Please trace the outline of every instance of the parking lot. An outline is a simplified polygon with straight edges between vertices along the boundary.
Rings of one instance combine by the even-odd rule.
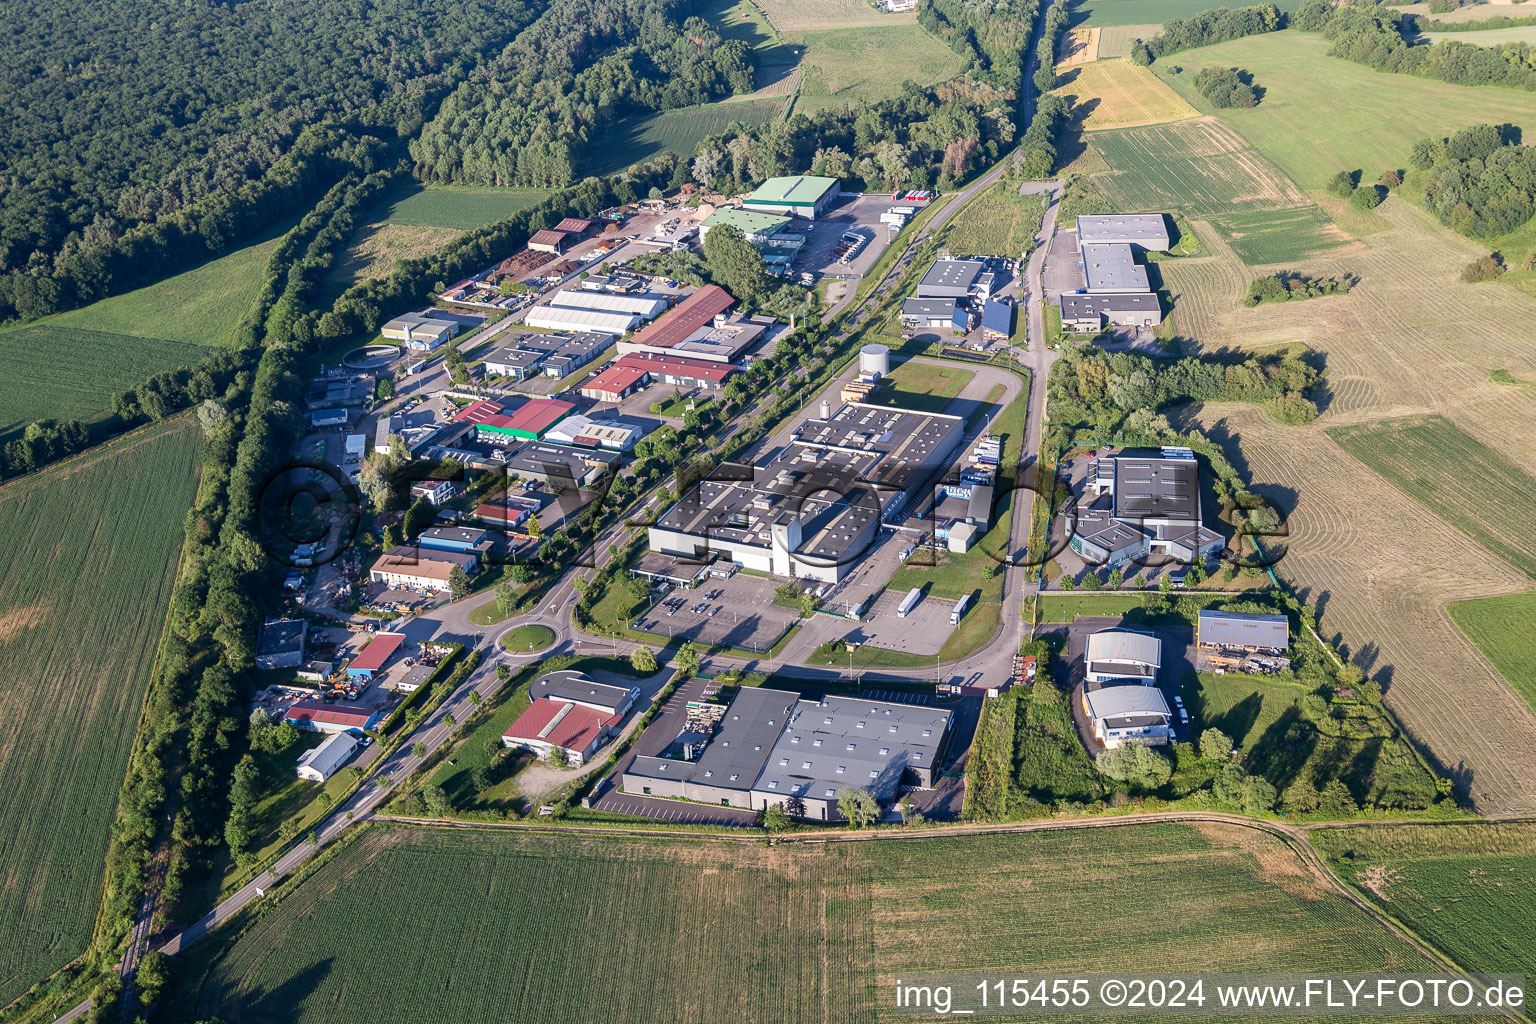
[[[1156,682],[1168,705],[1175,713],[1173,722],[1178,740],[1190,740],[1195,733],[1199,723],[1181,724],[1178,719],[1176,697],[1180,697],[1180,683],[1185,675],[1194,671],[1196,649],[1193,626],[1149,626],[1135,625],[1126,628],[1155,635],[1161,643],[1161,664],[1158,670]],[[1054,670],[1054,678],[1060,686],[1072,693],[1073,711],[1085,744],[1092,754],[1101,747],[1086,728],[1082,710],[1081,691],[1085,676],[1084,655],[1088,635],[1121,624],[1119,617],[1079,617],[1066,628],[1068,641],[1064,649],[1064,658],[1058,658]]]
[[[712,646],[730,646],[758,652],[766,652],[798,619],[798,612],[773,604],[775,583],[763,578],[739,573],[728,580],[708,578],[697,589],[671,589],[634,627],[652,633],[689,640]]]
[[[883,590],[866,613],[866,620],[849,636],[871,646],[919,655],[936,655],[952,630],[950,615],[954,601],[927,595],[904,617],[897,616],[897,609],[907,595],[905,591]]]
[[[1086,280],[1081,263],[1082,259],[1076,229],[1057,230],[1054,236],[1043,267],[1041,283],[1044,300],[1047,304],[1057,303],[1061,294],[1078,291],[1085,287]]]
[[[794,263],[795,271],[809,272],[818,276],[850,278],[861,277],[869,271],[891,240],[888,226],[880,223],[879,216],[895,204],[888,194],[849,197],[814,221],[795,220],[790,230],[805,234],[807,241]],[[855,231],[867,239],[865,245],[846,263],[840,262],[832,255],[839,246],[842,233]]]

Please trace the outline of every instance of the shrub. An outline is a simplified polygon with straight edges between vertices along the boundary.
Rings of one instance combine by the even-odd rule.
[[[1352,208],[1362,211],[1368,211],[1373,209],[1381,203],[1384,197],[1379,186],[1371,183],[1358,188],[1349,196],[1349,203]]]
[[[1468,283],[1476,283],[1496,280],[1504,271],[1504,264],[1497,254],[1489,254],[1473,261],[1464,268],[1460,276],[1462,281]]]

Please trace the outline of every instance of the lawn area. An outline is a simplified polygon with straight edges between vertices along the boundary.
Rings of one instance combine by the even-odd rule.
[[[543,650],[551,645],[556,637],[555,633],[547,627],[535,624],[528,624],[511,629],[503,634],[499,641],[504,650],[516,653],[529,653]]]
[[[908,361],[900,364],[889,374],[883,387],[871,397],[871,404],[893,406],[925,412],[942,413],[955,396],[975,377],[969,369]]]
[[[129,336],[40,323],[0,333],[0,361],[6,368],[0,376],[0,445],[18,435],[29,422],[47,419],[97,421],[110,414],[113,394],[135,386],[154,373],[199,362],[209,350],[195,344]]]
[[[725,101],[682,108],[646,117],[632,117],[616,121],[588,145],[584,162],[587,173],[597,175],[610,174],[663,152],[671,152],[691,157],[699,142],[708,136],[721,133],[732,123],[760,124],[777,118],[784,109],[787,98]]]
[[[339,771],[323,784],[301,779],[296,774],[298,759],[304,752],[317,746],[328,737],[320,734],[301,731],[299,741],[285,751],[273,754],[252,752],[261,773],[261,794],[252,814],[252,856],[254,861],[264,861],[288,841],[279,832],[285,821],[295,820],[298,834],[308,829],[328,811],[317,799],[322,792],[329,794],[334,806],[354,783],[347,768]],[[245,874],[226,856],[222,887],[226,892],[245,879]]]
[[[1288,30],[1186,51],[1153,66],[1159,75],[1169,81],[1195,106],[1214,115],[1233,128],[1304,189],[1322,189],[1339,169],[1361,169],[1369,181],[1388,168],[1406,169],[1412,144],[1421,137],[1445,135],[1472,124],[1509,122],[1523,127],[1528,137],[1536,130],[1536,95],[1516,89],[1469,87],[1405,75],[1380,73],[1362,65],[1326,55],[1330,44],[1321,34]],[[1193,87],[1194,74],[1206,66],[1236,66],[1247,70],[1267,90],[1258,108],[1215,110]],[[1169,74],[1174,64],[1185,69],[1179,76]],[[1130,6],[1143,0],[1122,0]]]
[[[1456,602],[1448,606],[1448,616],[1465,637],[1488,660],[1504,679],[1532,708],[1536,710],[1536,590],[1522,594]]]
[[[1084,130],[1091,132],[1109,129],[1152,125],[1199,117],[1199,112],[1152,72],[1150,67],[1137,66],[1124,56],[1066,68],[1060,72],[1056,93],[1075,105],[1086,105],[1088,112],[1083,121]]]
[[[954,253],[1017,257],[1032,250],[1045,210],[1046,197],[1039,195],[1020,196],[1014,183],[1000,182],[969,202],[946,228],[944,241]]]
[[[1198,729],[1215,728],[1229,736],[1239,750],[1252,751],[1286,712],[1294,707],[1295,698],[1305,692],[1300,686],[1277,683],[1269,679],[1238,673],[1219,675],[1211,673],[1190,673],[1181,681],[1180,690],[1194,723],[1198,723]]]
[[[1512,42],[1530,45],[1536,42],[1536,25],[1519,26],[1457,32],[1426,32],[1421,35],[1433,43],[1458,42],[1487,47],[1492,47]]]
[[[929,836],[902,842],[779,844],[470,832],[377,824],[344,856],[329,862],[241,935],[203,981],[197,1016],[235,1023],[310,1024],[379,1019],[702,1022],[719,1020],[721,1005],[739,1022],[895,1020],[888,994],[895,978],[916,971],[1090,972],[1135,962],[1139,971],[1423,971],[1428,961],[1323,883],[1279,839],[1233,826],[1154,824],[1005,836]],[[1120,920],[1111,934],[1083,907],[1103,902],[1105,879],[1114,879],[1116,900],[1156,910]],[[416,953],[379,970],[379,952],[398,938],[401,919],[410,920]],[[508,927],[539,941],[509,941]],[[702,958],[722,969],[699,970]]]
[[[1191,219],[1211,220],[1247,264],[1265,264],[1290,261],[1332,250],[1349,240],[1298,186],[1231,127],[1210,117],[1168,124],[1093,133],[1091,142],[1112,169],[1093,179],[1117,209],[1128,211],[1178,211]]]
[[[951,79],[963,69],[965,61],[935,36],[914,24],[884,24],[877,28],[842,28],[804,33],[805,51],[801,59],[802,83],[795,110],[809,115],[826,108],[841,108],[848,104],[874,102],[898,96],[907,80],[926,86]]]
[[[182,416],[133,434],[82,457],[0,487],[0,671],[0,775],[6,782],[0,804],[0,862],[6,866],[0,893],[0,1003],[8,1002],[32,984],[81,954],[89,943],[99,907],[108,839],[170,597],[185,514],[195,490],[202,439],[191,417]]]
[[[503,189],[432,185],[423,187],[412,187],[393,195],[383,212],[382,223],[399,227],[405,226],[450,229],[457,233],[471,230],[506,219],[516,212],[533,207],[551,195],[548,191],[532,189]]]
[[[1210,0],[1081,0],[1072,6],[1073,24],[1085,22],[1104,27],[1126,25],[1160,24],[1174,18],[1185,18],[1212,9]],[[1284,12],[1294,12],[1300,5],[1300,0],[1275,0],[1277,7]]]
[[[1327,434],[1345,451],[1394,485],[1405,495],[1518,570],[1536,580],[1536,478],[1502,452],[1489,447],[1441,416],[1423,416],[1333,428]]]
[[[139,289],[36,321],[35,326],[62,327],[214,347],[233,347],[238,343],[237,328],[261,289],[264,268],[280,237],[292,224],[276,225],[266,238],[196,268]]]
[[[842,29],[866,27],[916,26],[916,13],[887,14],[878,11],[863,0],[759,0],[759,5],[775,29],[781,33],[796,33],[819,29]]]
[[[1313,843],[1339,873],[1381,910],[1411,928],[1471,973],[1536,973],[1536,827],[1529,823],[1478,823],[1427,827],[1410,825],[1334,830],[1312,833]]]

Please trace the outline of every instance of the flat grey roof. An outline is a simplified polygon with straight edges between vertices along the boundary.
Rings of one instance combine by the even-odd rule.
[[[1145,249],[1164,251],[1168,249],[1170,243],[1165,217],[1161,214],[1112,214],[1108,215],[1081,215],[1075,218],[1079,239],[1082,244],[1106,242],[1122,242],[1140,245]]]
[[[718,729],[697,762],[686,762],[638,755],[626,772],[641,777],[675,779],[744,792],[753,788],[775,741],[785,725],[799,695],[783,691],[743,686],[732,701]]]
[[[390,549],[385,555],[407,562],[437,563],[448,563],[466,567],[478,563],[478,556],[467,552],[420,547],[414,544],[405,544]]]
[[[1206,609],[1198,613],[1198,642],[1238,647],[1251,646],[1284,649],[1289,646],[1287,617],[1283,615],[1227,612]]]
[[[1145,267],[1136,264],[1130,245],[1123,243],[1097,243],[1081,245],[1086,284],[1089,291],[1134,293],[1150,291]]]
[[[901,309],[901,316],[938,317],[946,319],[952,318],[956,308],[956,298],[922,298],[912,297],[904,300]]]
[[[444,540],[475,545],[488,538],[489,534],[487,530],[478,528],[446,526],[429,528],[422,531],[420,537]]]
[[[1134,684],[1108,686],[1084,692],[1091,716],[1102,721],[1114,717],[1138,715],[1154,715],[1168,718],[1172,714],[1159,687]]]
[[[1195,523],[1199,522],[1198,485],[1198,463],[1192,460],[1121,454],[1114,457],[1114,513],[1116,517],[1133,519],[1158,518],[1179,519]]]
[[[257,656],[270,656],[285,652],[301,650],[307,623],[301,619],[276,619],[265,621],[259,632],[257,650]]]
[[[935,297],[958,293],[963,295],[970,289],[985,269],[983,261],[967,260],[938,260],[927,271],[919,283],[916,294],[920,297]]]
[[[1156,636],[1117,628],[1110,628],[1095,632],[1086,639],[1085,661],[1091,665],[1105,662],[1128,663],[1155,668],[1160,665],[1160,642]]]
[[[1133,293],[1085,294],[1062,294],[1061,299],[1062,316],[1067,319],[1076,319],[1122,312],[1160,312],[1160,303],[1157,295],[1150,292]]]
[[[575,670],[559,670],[543,676],[532,683],[529,689],[529,700],[545,697],[566,702],[598,706],[616,710],[632,697],[632,689],[624,687],[600,683]]]
[[[951,715],[948,710],[844,696],[827,696],[820,701],[801,699],[796,702],[789,723],[771,749],[756,790],[821,800],[831,798],[842,787],[867,788],[883,802],[892,798],[907,768],[934,771]]]

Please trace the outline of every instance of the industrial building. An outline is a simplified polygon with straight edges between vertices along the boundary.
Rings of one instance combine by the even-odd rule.
[[[1064,293],[1060,299],[1063,329],[1094,333],[1105,326],[1152,327],[1162,323],[1162,310],[1157,296],[1151,289],[1146,268],[1135,259],[1138,252],[1166,251],[1171,243],[1164,218],[1159,214],[1130,215],[1082,215],[1076,219],[1076,235],[1084,284],[1076,293]]]
[[[1091,722],[1094,737],[1108,749],[1115,749],[1129,742],[1140,742],[1149,745],[1166,745],[1172,741],[1174,734],[1171,724],[1172,714],[1160,689],[1154,686],[1116,685],[1093,690],[1084,689],[1082,698],[1084,710]]]
[[[347,732],[334,732],[317,746],[303,753],[298,760],[296,771],[297,776],[308,781],[323,783],[333,776],[353,755],[357,748],[357,739]]]
[[[791,222],[788,217],[758,210],[732,207],[723,207],[708,216],[700,225],[700,241],[704,240],[711,229],[718,226],[731,226],[740,231],[747,241],[757,243],[767,241],[789,227]]]
[[[988,299],[985,304],[982,313],[982,329],[985,340],[992,342],[1006,342],[1012,337],[1014,306],[1005,302]]]
[[[1061,298],[1062,324],[1065,329],[1077,332],[1093,333],[1103,328],[1106,323],[1115,326],[1157,326],[1163,321],[1160,299],[1156,294],[1149,291],[1144,293],[1121,294],[1063,294]]]
[[[866,789],[884,806],[894,802],[903,786],[929,788],[934,784],[950,728],[951,712],[936,708],[833,695],[818,699],[763,687],[743,687],[707,732],[695,729],[680,738],[684,759],[637,756],[622,776],[623,791],[759,810],[776,804],[795,815],[815,820],[837,820],[837,793],[844,788]]]
[[[632,314],[648,321],[668,308],[669,301],[666,297],[646,294],[630,295],[580,289],[563,289],[550,298],[549,305],[557,307]]]
[[[503,445],[515,443],[521,440],[539,440],[552,427],[574,412],[576,407],[571,403],[555,399],[529,398],[520,405],[510,409],[495,401],[482,399],[471,403],[455,415],[453,423],[472,423],[476,440]]]
[[[1199,611],[1197,627],[1197,643],[1200,648],[1213,649],[1230,649],[1271,654],[1283,654],[1289,647],[1288,631],[1289,621],[1285,615],[1228,612],[1207,609]]]
[[[537,680],[529,688],[530,705],[502,735],[502,744],[509,748],[529,750],[544,758],[558,747],[567,762],[585,763],[607,738],[639,697],[639,687],[627,688],[598,683],[575,671],[557,671]]]
[[[303,619],[269,619],[264,622],[259,632],[255,655],[256,668],[264,670],[300,667],[304,660],[305,643],[307,624]]]
[[[921,299],[964,299],[971,295],[979,279],[986,270],[985,262],[978,260],[937,260],[924,275],[914,292],[914,296]]]
[[[590,448],[577,448],[540,442],[525,445],[511,454],[506,461],[507,472],[521,478],[543,484],[557,491],[570,488],[587,488],[612,469],[616,468],[620,460],[619,453]]]
[[[1085,292],[1090,295],[1118,294],[1144,294],[1150,291],[1146,269],[1141,265],[1137,264],[1131,247],[1124,243],[1106,243],[1082,246],[1081,251],[1086,282]]]
[[[1161,643],[1155,635],[1113,626],[1088,635],[1084,656],[1085,678],[1089,683],[1110,684],[1132,683],[1153,686],[1160,665]]]
[[[640,697],[640,688],[598,683],[575,669],[550,672],[531,683],[529,689],[529,700],[550,699],[576,704],[605,714],[623,716]]]
[[[1071,549],[1090,563],[1114,566],[1139,558],[1158,554],[1186,564],[1220,551],[1226,545],[1221,535],[1203,525],[1199,489],[1199,467],[1192,451],[1184,448],[1164,448],[1159,451],[1137,449],[1111,454],[1102,451],[1092,458],[1071,512]]]
[[[639,423],[609,419],[597,419],[580,414],[567,417],[545,434],[545,439],[553,443],[581,447],[597,447],[615,451],[627,452],[633,449],[635,444],[652,429]]]
[[[312,701],[301,701],[291,706],[285,715],[283,720],[302,730],[318,732],[358,734],[376,727],[384,715],[380,711]]]
[[[479,528],[455,526],[441,526],[424,529],[417,538],[417,545],[425,549],[460,552],[474,552],[491,539],[489,532]]]
[[[1106,215],[1079,215],[1076,220],[1079,244],[1124,244],[1134,246],[1144,251],[1165,252],[1171,245],[1166,219],[1162,214],[1110,214]]]
[[[457,321],[436,315],[436,310],[425,310],[418,313],[406,314],[385,323],[380,332],[385,339],[404,342],[408,349],[430,351],[439,347],[457,334],[460,325]]]
[[[837,178],[806,175],[769,178],[743,201],[743,207],[751,211],[794,215],[813,220],[822,215],[840,195],[840,184]]]
[[[618,337],[629,331],[642,321],[636,314],[544,305],[539,305],[529,309],[523,321],[527,326],[557,331],[571,331],[600,333]]]
[[[620,355],[641,354],[674,355],[720,362],[732,362],[765,331],[765,326],[748,321],[729,321],[724,314],[736,302],[730,293],[715,285],[708,285],[685,298],[672,310],[631,337],[617,343]]]
[[[395,589],[440,592],[449,590],[451,573],[458,563],[448,557],[454,552],[410,549],[411,553],[398,555],[391,553],[381,555],[370,568],[370,579]]]
[[[564,377],[591,362],[613,343],[613,334],[584,331],[569,335],[550,335],[530,333],[519,334],[507,345],[487,357],[484,363],[485,372],[520,380],[539,375],[554,377]]]
[[[963,329],[968,320],[966,313],[958,308],[955,298],[920,298],[914,297],[903,300],[899,316],[900,321],[904,326],[917,329],[937,329],[948,330]]]
[[[566,232],[553,229],[546,229],[535,232],[531,237],[526,245],[529,250],[554,254],[561,254],[569,247],[571,240]]]
[[[386,665],[405,640],[404,633],[380,632],[373,635],[348,664],[346,671],[349,678],[370,679]]]
[[[836,582],[846,576],[874,541],[881,523],[906,508],[908,501],[924,493],[928,480],[944,472],[964,434],[959,417],[848,402],[835,410],[824,400],[817,414],[798,424],[789,442],[742,479],[707,479],[694,486],[647,531],[650,550],[701,559],[713,553],[747,568],[779,576]]]

